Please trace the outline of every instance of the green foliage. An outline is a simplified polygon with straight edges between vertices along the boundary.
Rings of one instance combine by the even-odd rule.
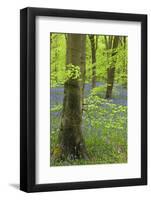
[[[127,47],[121,46],[119,46],[118,49],[117,59],[116,66],[116,71],[115,80],[116,82],[125,86],[127,86],[127,58],[128,60],[127,55],[128,50]]]
[[[64,105],[59,104],[55,106],[56,107],[51,108],[51,112],[60,112],[62,110],[63,106]]]
[[[80,67],[78,66],[76,66],[72,64],[68,64],[66,69],[65,76],[65,81],[69,80],[70,79],[79,79],[81,74],[80,69]]]
[[[105,98],[106,94],[106,92],[107,84],[106,84],[93,88],[91,92],[92,94],[102,98]],[[113,87],[112,98],[119,98],[120,95],[116,87]]]
[[[60,85],[64,83],[65,76],[65,72],[66,54],[66,43],[65,34],[63,34],[51,33],[50,36],[51,49],[50,50],[50,81],[51,87],[55,87]]]
[[[125,132],[127,127],[126,128],[127,111],[127,106],[124,106],[112,103],[112,100],[107,100],[99,97],[93,93],[93,90],[91,94],[85,101],[85,104],[88,106],[84,109],[86,110],[85,115],[85,120],[91,127],[95,127],[95,130],[97,127],[101,127],[101,130],[104,130],[104,132],[108,132],[108,133],[112,134],[112,132],[117,132],[119,129],[119,132]],[[94,115],[95,112],[95,117]]]
[[[106,87],[107,86],[102,85],[104,86],[101,86],[93,88],[93,90],[91,91],[93,95],[95,95],[99,97],[103,97],[101,98],[105,97]]]
[[[118,46],[118,48],[112,49],[107,49],[105,43],[104,36],[102,35],[98,35],[96,40],[96,35],[94,40],[97,41],[96,59],[96,63],[94,63],[96,66],[96,73],[97,81],[106,81],[107,75],[106,70],[107,72],[107,68],[111,65],[114,60],[116,60],[116,65],[115,63],[116,71],[115,81],[125,86],[127,85],[127,54],[128,50],[127,45],[127,38],[125,45],[121,42]],[[67,68],[66,63],[66,38],[65,34],[50,33],[51,39],[51,46],[50,57],[51,73],[50,71],[51,77],[51,87],[55,87],[61,85],[63,85],[68,75],[70,76],[71,71],[69,70],[67,74],[65,72]],[[86,41],[86,75],[85,82],[90,82],[92,78],[92,67],[93,67],[91,59],[91,46],[90,41],[88,36],[87,34]],[[123,40],[124,36],[120,38]]]

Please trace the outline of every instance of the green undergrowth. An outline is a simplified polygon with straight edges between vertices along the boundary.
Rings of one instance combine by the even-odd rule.
[[[115,104],[110,100],[102,99],[97,93],[95,88],[88,97],[84,99],[84,103],[83,122],[82,126],[83,134],[87,151],[89,155],[87,159],[74,159],[76,160],[66,159],[65,161],[59,160],[55,160],[53,155],[59,153],[57,140],[58,136],[60,119],[61,114],[62,106],[58,106],[51,109],[51,123],[50,146],[51,153],[50,160],[50,166],[61,166],[76,165],[99,164],[127,163],[127,106]],[[52,114],[55,112],[55,115]]]

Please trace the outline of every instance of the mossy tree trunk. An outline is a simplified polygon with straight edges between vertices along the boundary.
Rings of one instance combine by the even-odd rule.
[[[107,49],[109,56],[108,56],[109,58],[111,54],[111,60],[109,61],[110,63],[109,67],[107,69],[107,83],[106,98],[112,98],[112,92],[114,83],[115,71],[116,57],[115,57],[117,53],[117,49],[119,42],[119,36],[105,36],[106,49]]]
[[[87,154],[85,145],[82,133],[82,110],[83,98],[84,88],[85,66],[85,56],[86,40],[85,35],[77,34],[67,34],[67,44],[66,61],[67,67],[70,63],[74,66],[79,66],[81,74],[79,78],[73,79],[72,77],[67,80],[66,81],[64,85],[64,92],[63,109],[62,113],[60,129],[59,136],[59,143],[61,151],[60,155],[61,159],[67,159],[86,158]]]
[[[96,87],[96,51],[95,36],[93,35],[89,35],[90,42],[91,44],[91,48],[92,62],[92,88]]]
[[[81,57],[80,61],[81,65],[80,66],[81,76],[81,80],[82,94],[81,100],[82,104],[82,110],[83,112],[84,98],[84,91],[85,83],[86,69],[86,36],[83,35],[81,39]]]

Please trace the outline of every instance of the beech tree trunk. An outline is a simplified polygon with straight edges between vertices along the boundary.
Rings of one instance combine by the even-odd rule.
[[[86,149],[82,133],[82,110],[83,98],[84,88],[85,66],[85,55],[86,43],[86,39],[85,35],[77,34],[68,34],[67,37],[67,44],[66,65],[71,64],[75,66],[79,66],[80,68],[81,73],[81,77],[76,79],[69,78],[65,83],[64,86],[64,91],[63,110],[62,114],[61,121],[59,136],[59,141],[61,152],[61,159],[67,159],[86,158],[87,156]]]
[[[94,35],[89,35],[90,42],[91,44],[91,48],[92,62],[92,88],[96,87],[96,50],[95,39]]]
[[[80,46],[81,50],[81,56],[80,63],[81,63],[80,67],[81,75],[81,80],[82,94],[82,101],[81,99],[82,103],[82,112],[83,110],[84,92],[85,83],[86,69],[86,36],[83,35],[83,37],[81,37],[81,48]]]
[[[115,56],[117,52],[116,53],[116,49],[118,46],[119,40],[119,36],[109,36],[108,41],[106,38],[106,46],[107,50],[111,50],[112,60],[111,65],[108,67],[107,72],[107,83],[106,98],[112,98],[112,93],[114,82],[115,72],[115,68],[116,60]]]

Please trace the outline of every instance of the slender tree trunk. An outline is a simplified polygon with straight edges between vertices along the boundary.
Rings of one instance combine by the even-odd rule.
[[[112,96],[112,91],[114,83],[115,71],[115,67],[116,61],[115,56],[117,52],[116,53],[116,49],[118,46],[119,40],[119,36],[109,36],[108,41],[109,39],[107,46],[107,50],[111,50],[112,62],[110,66],[108,67],[107,72],[107,83],[106,98],[111,98]],[[114,38],[111,38],[112,37]]]
[[[81,100],[82,98],[82,107],[83,107],[84,101],[84,91],[85,83],[86,69],[86,36],[83,35],[83,37],[81,37],[81,53],[82,51],[81,56],[81,61],[80,59],[81,64],[80,68],[81,74],[81,81],[82,95]],[[82,109],[83,112],[83,108]]]
[[[95,39],[94,35],[89,35],[90,43],[91,43],[91,47],[92,61],[92,88],[96,87],[96,50]]]
[[[77,34],[68,34],[67,37],[67,58],[66,56],[67,65],[70,64],[81,67],[80,68],[81,74],[80,80],[79,78],[75,79],[70,78],[65,82],[64,87],[64,93],[63,110],[61,119],[61,123],[59,137],[59,141],[61,152],[61,159],[65,159],[68,158],[72,159],[79,158],[86,158],[86,150],[82,133],[82,107],[84,86],[83,82],[85,71],[85,35]]]
[[[112,92],[114,81],[115,68],[116,67],[112,66],[108,68],[107,71],[107,87],[106,94],[106,98],[111,98],[112,96]]]

